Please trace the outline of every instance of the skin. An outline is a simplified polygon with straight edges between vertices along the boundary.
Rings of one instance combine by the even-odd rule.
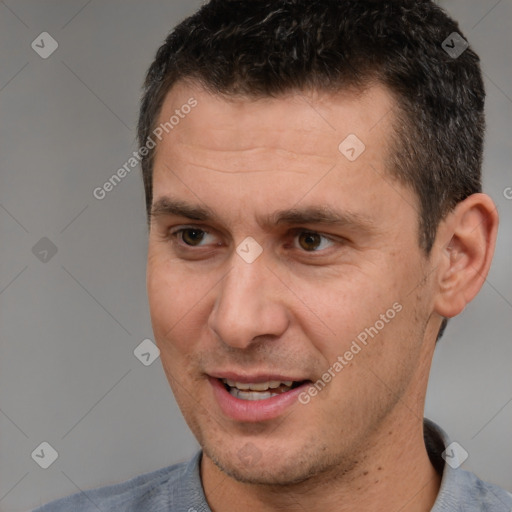
[[[204,222],[155,211],[150,227],[147,278],[151,318],[164,370],[187,423],[202,447],[201,477],[207,500],[213,512],[244,510],[272,511],[431,510],[441,481],[429,461],[423,440],[422,421],[429,371],[441,318],[456,316],[480,289],[490,266],[499,219],[490,197],[478,193],[463,201],[441,222],[431,254],[427,257],[418,244],[418,201],[413,191],[394,180],[385,169],[395,100],[378,84],[361,93],[292,93],[275,99],[234,99],[213,95],[192,84],[179,83],[171,89],[162,108],[159,122],[164,122],[193,95],[198,105],[159,142],[154,162],[153,205],[166,196],[213,209],[217,218]],[[299,376],[316,382],[364,329],[374,325],[396,302],[403,307],[308,404],[294,403],[280,417],[260,422],[239,422],[224,416],[215,399],[207,375],[224,369],[247,375],[262,372]],[[265,225],[257,220],[279,209],[328,205],[365,221],[365,225]],[[352,132],[367,146],[353,163],[340,153],[337,146]],[[250,235],[264,250],[254,262],[248,263],[235,252],[238,245]],[[189,227],[206,231],[198,238],[168,236],[171,230]],[[323,235],[310,241],[304,231]]]

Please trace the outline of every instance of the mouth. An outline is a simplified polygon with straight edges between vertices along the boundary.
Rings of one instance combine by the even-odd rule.
[[[300,394],[311,384],[312,380],[293,380],[289,377],[273,375],[248,377],[239,375],[207,376],[210,384],[214,399],[224,416],[237,422],[258,422],[275,419],[280,416],[297,402]]]
[[[306,381],[282,381],[274,380],[258,383],[246,383],[234,381],[229,379],[224,378],[220,380],[227,391],[234,397],[243,400],[253,401],[264,400],[286,393],[306,383]]]

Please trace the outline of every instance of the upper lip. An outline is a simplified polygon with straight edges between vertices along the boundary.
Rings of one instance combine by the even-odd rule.
[[[300,382],[309,379],[300,377],[294,377],[286,374],[268,373],[256,373],[251,375],[238,373],[230,371],[221,371],[217,372],[208,373],[209,376],[219,379],[226,379],[241,383],[263,383],[271,381],[289,381]]]

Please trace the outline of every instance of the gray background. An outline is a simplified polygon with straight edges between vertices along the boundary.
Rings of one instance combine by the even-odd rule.
[[[91,195],[136,151],[135,133],[140,87],[147,67],[170,28],[200,5],[199,1],[74,0],[0,1],[0,226],[0,318],[1,322],[0,375],[0,511],[21,511],[79,490],[114,483],[189,458],[198,447],[175,403],[158,360],[146,367],[132,353],[142,340],[152,337],[145,286],[146,226],[143,190],[138,167],[101,201]],[[510,266],[512,203],[504,195],[511,182],[512,91],[511,38],[512,0],[491,1],[448,0],[441,3],[460,21],[462,30],[481,57],[487,88],[488,130],[485,163],[485,191],[494,198],[502,218],[493,269],[478,298],[457,318],[452,320],[435,356],[427,400],[426,415],[443,426],[470,454],[463,467],[512,491],[512,343],[512,271]],[[30,454],[44,440],[58,450],[59,458],[45,471],[35,463]],[[49,32],[60,46],[48,59],[42,59],[30,45],[43,30]],[[31,250],[42,237],[48,237],[59,250],[46,262],[40,261]]]

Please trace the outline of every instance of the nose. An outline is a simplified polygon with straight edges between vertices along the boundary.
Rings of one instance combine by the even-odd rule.
[[[232,347],[244,349],[266,337],[274,338],[283,335],[289,323],[285,302],[285,287],[278,278],[266,265],[264,254],[251,263],[244,261],[235,251],[230,262],[232,267],[219,284],[218,293],[208,321],[209,327],[223,343]]]

